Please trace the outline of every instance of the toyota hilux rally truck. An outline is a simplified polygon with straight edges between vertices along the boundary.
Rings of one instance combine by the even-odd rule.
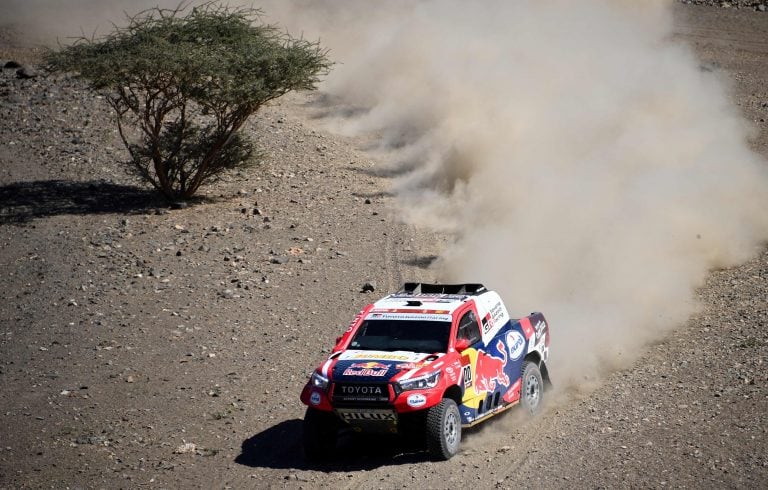
[[[365,307],[338,340],[328,359],[313,372],[301,395],[301,401],[308,406],[304,420],[304,449],[308,459],[326,458],[335,449],[338,430],[347,426],[359,432],[397,433],[422,440],[433,458],[446,461],[458,452],[462,428],[473,426],[518,403],[533,414],[540,407],[545,382],[549,381],[547,366],[550,340],[548,323],[540,312],[518,319],[512,319],[498,294],[479,284],[438,284],[406,283],[401,290]]]

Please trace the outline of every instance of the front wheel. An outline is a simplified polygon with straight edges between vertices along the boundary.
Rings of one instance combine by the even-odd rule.
[[[448,460],[458,452],[459,445],[461,438],[461,422],[459,410],[454,400],[450,399],[443,399],[440,403],[428,409],[426,420],[426,433],[427,445],[429,452],[435,459],[442,460]]]
[[[339,426],[338,420],[335,415],[331,412],[322,411],[311,408],[307,408],[304,419],[303,426],[303,441],[305,457],[310,461],[315,461],[322,460],[331,456],[335,450]]]
[[[523,390],[521,394],[521,404],[529,414],[534,414],[538,412],[541,406],[544,387],[543,379],[538,365],[534,362],[526,361],[523,365],[522,386]]]

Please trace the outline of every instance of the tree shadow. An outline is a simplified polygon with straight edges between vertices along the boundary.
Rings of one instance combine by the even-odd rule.
[[[66,214],[79,215],[112,213],[123,214],[135,214],[162,207],[167,207],[169,203],[157,191],[148,189],[99,181],[76,182],[61,180],[46,180],[44,181],[23,182],[0,186],[0,224],[22,224],[35,219]]]
[[[400,437],[386,435],[364,434],[356,434],[351,431],[340,432],[335,453],[325,461],[315,463],[307,461],[303,455],[302,436],[302,419],[294,419],[284,421],[257,434],[243,441],[240,455],[234,460],[238,464],[251,467],[260,467],[276,469],[317,470],[329,472],[341,472],[361,470],[370,470],[380,467],[429,461],[429,455],[420,447]]]

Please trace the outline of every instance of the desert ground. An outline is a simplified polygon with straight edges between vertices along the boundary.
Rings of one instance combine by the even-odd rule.
[[[128,178],[114,162],[125,157],[105,101],[68,76],[18,77],[10,67],[0,73],[0,309],[0,488],[496,488],[648,488],[766,488],[768,475],[768,250],[737,268],[712,271],[698,295],[701,311],[645,349],[631,366],[610,372],[588,388],[558,391],[542,415],[528,422],[513,410],[481,428],[465,433],[461,453],[447,462],[434,462],[396,441],[366,438],[343,441],[334,460],[318,467],[303,461],[300,439],[303,410],[298,395],[309,374],[362,305],[410,280],[434,281],[431,265],[450,238],[402,223],[393,210],[389,178],[375,171],[377,163],[355,139],[329,134],[318,123],[322,94],[295,94],[278,101],[255,116],[248,129],[270,156],[265,163],[205,188],[205,202],[176,209]],[[768,11],[679,3],[675,9],[675,36],[693,46],[706,69],[719,71],[733,82],[733,103],[756,128],[750,145],[768,159]],[[2,26],[0,61],[36,65],[39,53],[13,26]],[[368,280],[376,283],[375,293],[360,292]]]

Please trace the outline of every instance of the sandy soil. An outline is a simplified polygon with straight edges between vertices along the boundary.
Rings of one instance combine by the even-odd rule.
[[[354,142],[321,131],[316,119],[322,110],[316,96],[294,95],[268,108],[248,128],[270,155],[263,165],[207,188],[207,203],[173,210],[128,179],[113,163],[124,157],[105,103],[68,78],[16,79],[14,69],[0,73],[0,360],[2,440],[0,444],[0,488],[126,487],[453,488],[460,486],[512,488],[523,482],[532,487],[766,487],[768,483],[768,328],[768,252],[736,269],[713,272],[699,294],[703,311],[646,351],[630,368],[607,374],[597,387],[559,394],[542,416],[526,423],[513,411],[466,435],[461,454],[446,463],[435,463],[395,441],[368,439],[343,441],[337,460],[322,467],[309,467],[301,457],[300,437],[303,408],[297,398],[305,379],[358,309],[374,297],[359,290],[367,280],[377,281],[376,295],[398,288],[404,280],[432,280],[428,266],[449,238],[401,224],[392,211],[387,178],[376,175],[374,162]],[[704,69],[717,70],[734,82],[734,101],[756,128],[753,147],[768,158],[768,13],[682,4],[676,11],[677,35],[697,48]],[[0,60],[34,60],[34,51],[6,31],[0,38]]]

